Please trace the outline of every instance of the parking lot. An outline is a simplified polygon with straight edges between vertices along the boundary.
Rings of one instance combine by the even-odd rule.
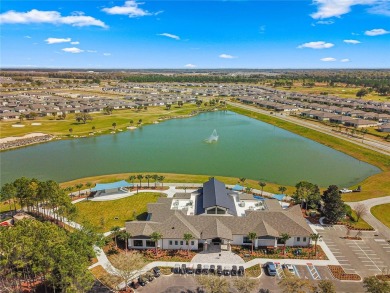
[[[332,280],[334,279],[330,271],[327,266],[315,266],[308,262],[306,265],[292,265],[293,271],[294,272],[291,272],[299,278],[303,279],[319,281],[322,280]],[[283,263],[275,263],[276,265],[276,271],[277,273],[276,278],[279,279],[283,278],[285,275],[283,268]]]
[[[344,226],[334,225],[335,226],[324,227],[324,230],[319,231],[324,241],[342,266],[346,273],[356,273],[363,277],[378,274],[380,274],[383,270],[390,269],[390,247],[389,243],[379,236],[374,232],[362,232],[362,240],[352,240],[342,239],[347,235],[347,230]],[[357,231],[351,231],[350,236],[356,236]]]

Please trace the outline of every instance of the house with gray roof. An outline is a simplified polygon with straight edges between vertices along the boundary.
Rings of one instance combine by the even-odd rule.
[[[222,249],[230,250],[231,245],[251,245],[251,241],[247,237],[250,232],[254,232],[258,235],[254,243],[255,247],[276,247],[282,244],[279,239],[281,233],[288,233],[291,237],[285,245],[290,246],[308,246],[310,242],[310,236],[312,231],[306,222],[299,206],[293,206],[284,210],[276,199],[259,199],[251,195],[234,192],[226,188],[225,184],[211,177],[210,181],[204,182],[203,187],[191,193],[179,193],[170,198],[161,198],[155,203],[148,204],[148,215],[146,221],[134,221],[126,222],[126,231],[132,235],[128,243],[130,249],[146,249],[155,247],[155,243],[149,237],[154,232],[161,233],[162,237],[157,244],[161,249],[187,249],[187,245],[183,239],[184,233],[189,233],[195,238],[188,243],[191,250],[207,249],[209,245],[218,246]]]

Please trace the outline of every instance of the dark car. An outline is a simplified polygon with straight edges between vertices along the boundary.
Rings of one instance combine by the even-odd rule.
[[[147,282],[145,278],[142,276],[141,276],[138,278],[138,282],[141,286],[145,286]]]
[[[195,274],[200,275],[202,272],[202,265],[200,264],[198,264],[196,270],[195,269]]]
[[[209,274],[209,265],[204,265],[202,270],[202,274],[207,275]]]
[[[160,268],[158,267],[154,267],[152,270],[154,274],[155,277],[159,277],[161,274]]]
[[[194,273],[193,266],[191,263],[187,268],[186,271],[187,274],[193,274]]]
[[[231,276],[237,276],[238,272],[237,266],[235,265],[233,265],[232,268],[231,272]]]
[[[244,276],[245,272],[245,270],[243,266],[239,266],[238,272],[238,276]]]
[[[215,274],[215,265],[211,265],[210,268],[210,270],[209,270],[211,274]]]
[[[217,268],[217,275],[220,276],[223,274],[222,266],[220,265],[218,265]]]
[[[140,286],[140,285],[137,280],[133,280],[130,284],[130,287],[134,289],[138,289]]]
[[[223,271],[223,275],[226,276],[230,276],[231,270],[229,266],[225,266]]]
[[[154,274],[153,274],[149,272],[144,275],[144,276],[147,280],[148,282],[152,282],[154,279]]]
[[[186,268],[186,264],[182,264],[181,267],[180,273],[182,274],[186,274],[187,269]]]
[[[265,268],[270,276],[276,276],[276,267],[274,263],[272,262],[267,262],[264,267],[265,267]]]
[[[174,274],[179,274],[181,270],[181,268],[180,264],[175,264],[174,269],[173,270]]]

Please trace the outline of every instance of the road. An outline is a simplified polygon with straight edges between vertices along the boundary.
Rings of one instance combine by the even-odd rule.
[[[385,204],[390,203],[390,196],[386,196],[386,197],[375,198],[357,202],[345,202],[353,209],[359,204],[363,204],[366,206],[367,210],[367,214],[362,216],[363,219],[375,229],[380,233],[388,240],[390,240],[390,228],[389,228],[381,222],[374,216],[371,213],[371,209],[373,206]]]
[[[237,107],[254,112],[259,113],[282,120],[290,122],[310,129],[336,137],[355,144],[378,152],[386,155],[390,155],[390,143],[382,142],[369,138],[365,138],[364,141],[360,138],[356,138],[352,137],[333,131],[332,128],[324,125],[317,125],[317,123],[310,122],[291,116],[287,115],[283,115],[271,114],[267,111],[254,107],[232,102],[228,102],[228,104]]]

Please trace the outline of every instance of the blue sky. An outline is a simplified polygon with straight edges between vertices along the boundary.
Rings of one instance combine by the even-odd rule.
[[[315,68],[390,68],[390,0],[345,0],[279,1],[135,1],[26,1],[2,0],[0,11],[1,46],[0,61],[1,67],[103,68]]]

